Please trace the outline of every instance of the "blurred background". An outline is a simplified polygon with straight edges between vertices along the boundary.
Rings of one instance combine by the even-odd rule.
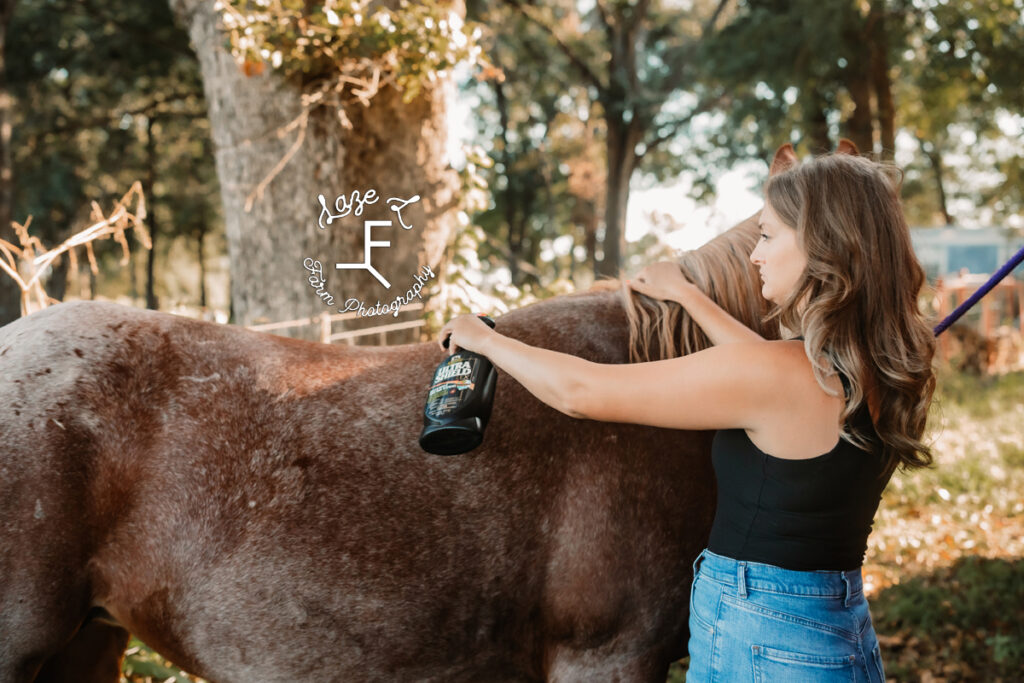
[[[841,137],[904,169],[903,199],[916,251],[930,278],[921,305],[938,322],[1024,244],[1024,91],[1019,68],[1024,51],[1024,0],[611,0],[371,2],[367,0],[0,0],[0,262],[0,325],[55,301],[96,298],[333,343],[391,344],[427,340],[449,316],[466,311],[502,312],[626,273],[700,245],[758,210],[771,155],[787,141],[803,156],[832,151]],[[941,338],[940,383],[930,428],[940,468],[892,480],[877,519],[864,572],[889,674],[895,680],[1024,680],[1024,568],[1020,563],[1024,523],[1023,285],[1019,268]],[[395,224],[372,235],[391,244],[368,251],[361,220],[393,218],[382,201],[324,227],[318,194],[339,217],[348,200],[372,190],[382,198],[418,198]],[[190,678],[135,642],[124,671],[130,680]],[[399,315],[363,316],[340,310],[348,300],[385,303],[405,298]],[[385,288],[365,271],[336,269],[333,264],[370,262],[393,286]],[[432,271],[418,298],[405,296],[424,265]],[[323,280],[316,287],[303,261],[322,261]],[[670,674],[681,681],[685,659]]]

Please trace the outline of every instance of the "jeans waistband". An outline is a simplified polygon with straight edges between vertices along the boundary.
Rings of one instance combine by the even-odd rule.
[[[746,599],[748,590],[761,590],[798,595],[814,596],[844,599],[844,605],[849,606],[850,599],[863,591],[862,573],[860,568],[845,571],[831,570],[802,571],[787,569],[768,564],[748,561],[743,561],[719,555],[704,548],[693,564],[695,578],[698,573],[713,580],[735,587],[739,596]]]

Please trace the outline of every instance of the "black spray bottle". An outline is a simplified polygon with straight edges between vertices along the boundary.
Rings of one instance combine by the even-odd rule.
[[[452,455],[466,453],[480,445],[489,419],[494,397],[497,375],[496,369],[486,357],[470,351],[461,350],[443,360],[434,371],[424,411],[424,425],[419,442],[424,451],[439,455]],[[481,320],[493,329],[496,323],[488,317],[480,314]],[[448,349],[450,337],[442,343]]]

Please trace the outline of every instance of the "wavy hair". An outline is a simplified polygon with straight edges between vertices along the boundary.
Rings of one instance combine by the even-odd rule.
[[[783,328],[800,332],[818,384],[831,395],[823,380],[834,373],[833,365],[849,379],[850,387],[841,419],[840,436],[864,451],[869,449],[869,437],[850,428],[848,420],[873,391],[881,408],[875,428],[881,443],[886,478],[900,465],[905,470],[932,465],[931,449],[921,441],[936,382],[932,361],[935,351],[935,337],[919,308],[919,295],[926,282],[925,273],[915,255],[899,197],[902,173],[896,166],[841,152],[798,162],[769,178],[764,189],[766,201],[784,223],[797,231],[797,239],[807,257],[807,265],[794,290],[766,319],[778,321]]]

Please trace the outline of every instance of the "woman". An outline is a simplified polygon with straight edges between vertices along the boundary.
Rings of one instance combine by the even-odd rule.
[[[914,254],[898,196],[898,171],[861,157],[841,153],[798,163],[790,146],[775,157],[759,222],[763,234],[749,258],[761,270],[763,296],[776,305],[767,319],[776,318],[794,338],[768,342],[721,310],[667,262],[648,266],[630,287],[640,294],[681,302],[716,345],[681,358],[625,365],[602,364],[527,345],[499,334],[470,314],[446,323],[439,338],[451,337],[451,353],[460,348],[482,353],[547,404],[573,417],[690,430],[717,430],[711,451],[718,484],[718,505],[707,548],[696,558],[690,604],[689,681],[884,681],[883,666],[862,585],[861,567],[871,524],[883,490],[895,468],[930,466],[931,452],[921,439],[935,383],[932,365],[935,338],[918,310],[917,297],[926,277]]]

